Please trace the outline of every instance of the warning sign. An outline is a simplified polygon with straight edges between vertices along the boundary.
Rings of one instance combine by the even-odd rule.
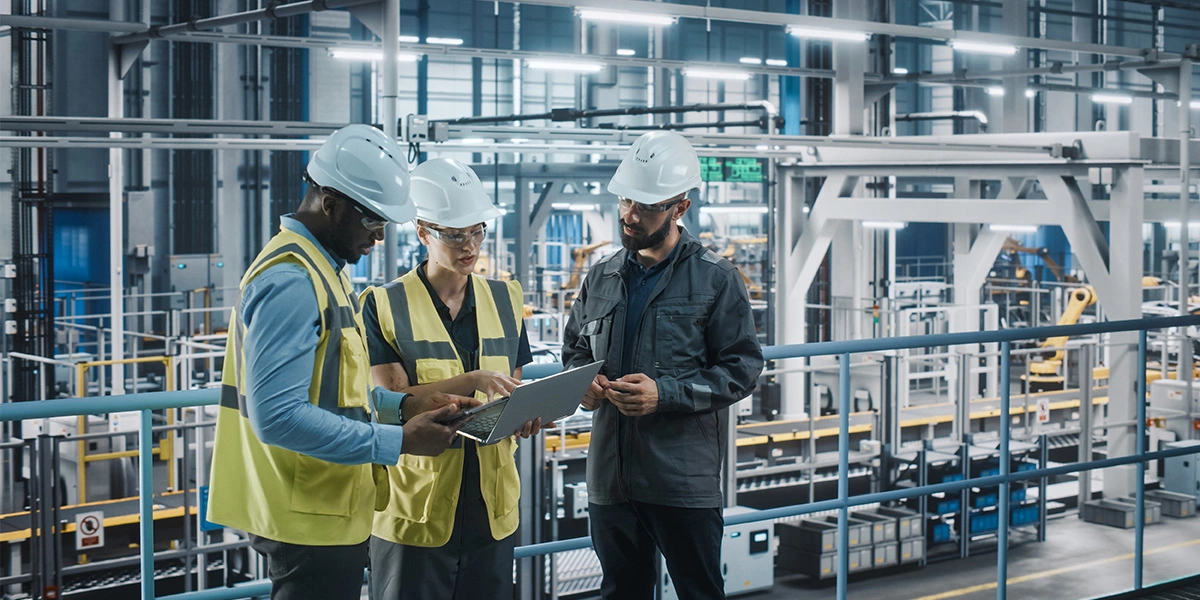
[[[1037,403],[1036,411],[1037,421],[1040,424],[1045,424],[1049,422],[1049,398],[1038,398]]]
[[[104,527],[103,522],[104,516],[102,512],[97,511],[93,512],[81,513],[76,515],[76,551],[104,547]]]

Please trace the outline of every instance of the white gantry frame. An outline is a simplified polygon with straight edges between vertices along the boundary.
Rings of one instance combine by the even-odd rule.
[[[913,152],[882,147],[873,149],[822,148],[818,153],[778,167],[780,196],[777,237],[779,284],[777,294],[777,343],[802,343],[806,338],[806,295],[827,252],[839,237],[849,236],[861,220],[957,223],[953,266],[955,303],[977,306],[980,291],[1007,235],[986,225],[1060,225],[1109,320],[1141,318],[1142,222],[1177,219],[1180,200],[1153,201],[1148,212],[1143,192],[1147,171],[1178,161],[1178,140],[1145,140],[1130,132],[955,135],[959,144],[977,138],[982,143],[1053,147],[1057,144],[1081,149],[1078,159],[1041,158],[1001,151],[965,154],[950,150]],[[1135,404],[1131,395],[1136,377],[1136,336],[1115,333],[1111,339],[1109,416],[1112,422],[1129,424],[1108,429],[1109,456],[1125,456],[1135,451]],[[960,182],[954,198],[885,198],[856,196],[860,180],[871,177],[948,177]],[[804,372],[783,373],[783,414],[803,413]],[[1105,491],[1111,495],[1126,495],[1133,490],[1135,469],[1116,468],[1105,473]],[[1001,180],[1000,199],[971,198],[967,188],[978,189],[974,182]],[[825,178],[807,215],[804,210],[805,177]],[[1110,200],[1090,200],[1090,176],[1110,184]],[[952,321],[951,331],[978,330],[980,320],[968,316]],[[870,274],[838,270],[836,277],[870,278]],[[1098,222],[1109,221],[1107,241]],[[972,225],[981,226],[971,241]],[[1040,186],[1042,194],[1034,197],[1033,189]],[[799,365],[782,364],[785,371]]]

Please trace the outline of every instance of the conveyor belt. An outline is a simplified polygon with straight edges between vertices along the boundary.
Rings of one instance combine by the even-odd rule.
[[[768,443],[771,439],[776,442],[809,439],[808,419],[752,423],[738,426],[737,447],[751,446]],[[955,417],[956,406],[949,402],[914,406],[901,410],[901,428],[923,427],[932,424],[951,423]],[[1036,399],[1044,397],[1050,398],[1050,411],[1077,409],[1080,403],[1080,390],[1075,390],[1030,393],[1029,413],[1036,413]],[[1000,401],[997,397],[972,400],[970,416],[972,421],[999,417],[1000,413]],[[839,432],[837,425],[838,415],[827,415],[814,420],[813,436],[817,438],[836,436]],[[874,412],[852,413],[849,434],[871,431],[874,421]],[[1026,412],[1023,394],[1011,397],[1010,415],[1019,415]],[[1108,392],[1106,386],[1093,389],[1093,405],[1098,406],[1108,404],[1108,398],[1100,395]]]
[[[779,442],[806,440],[810,437],[808,418],[794,420],[749,423],[738,426],[737,447],[765,444],[770,441]],[[901,428],[921,427],[952,422],[955,417],[955,406],[952,402],[912,406],[901,410]],[[1036,413],[1036,398],[1050,397],[1050,411],[1054,411],[1079,408],[1080,390],[1067,390],[1030,393],[1029,413]],[[974,420],[997,418],[1000,412],[998,397],[972,400],[970,418]],[[837,415],[828,415],[814,419],[812,436],[818,439],[838,435]],[[849,433],[853,434],[871,431],[875,421],[873,412],[852,413]],[[586,449],[590,440],[590,431],[566,436],[565,449],[570,450]],[[1010,414],[1019,415],[1025,413],[1024,394],[1016,394],[1011,397]],[[1093,405],[1098,406],[1108,404],[1107,387],[1096,387],[1093,391]],[[556,435],[545,437],[546,451],[551,452],[557,450],[563,439]]]
[[[67,521],[61,533],[71,533],[75,531],[75,517],[77,513],[100,511],[105,513],[104,526],[108,527],[135,524],[140,521],[138,497],[95,502],[61,507],[59,513],[62,520]],[[31,537],[31,514],[27,511],[0,516],[0,543],[25,540]],[[184,513],[184,492],[169,492],[155,497],[153,519],[158,520],[183,517]],[[197,506],[193,502],[189,514],[194,515],[198,514]],[[194,495],[196,490],[190,490]]]

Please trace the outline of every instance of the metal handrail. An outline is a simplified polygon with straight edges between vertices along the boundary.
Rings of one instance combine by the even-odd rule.
[[[1146,461],[1195,453],[1196,449],[1182,448],[1146,453],[1144,435],[1137,436],[1137,449],[1133,455],[1035,470],[856,496],[848,497],[848,420],[850,412],[849,354],[937,346],[1000,343],[1003,364],[1009,363],[1010,342],[1033,338],[1138,332],[1137,405],[1137,424],[1146,423],[1146,381],[1145,370],[1147,330],[1200,325],[1200,316],[1173,317],[1033,328],[776,346],[764,348],[764,356],[770,360],[837,354],[841,365],[839,393],[839,493],[836,499],[728,517],[727,524],[761,521],[834,509],[839,510],[838,539],[837,597],[845,599],[848,573],[847,514],[850,507],[936,493],[958,491],[972,487],[996,485],[1007,486],[1010,482],[1137,463],[1143,476]],[[95,399],[70,399],[0,405],[0,421],[7,421],[137,410],[142,411],[139,441],[141,490],[151,490],[152,410],[216,404],[220,398],[218,389],[177,392],[160,392]],[[153,578],[144,575],[154,572],[152,494],[139,494],[141,514],[141,541],[142,597],[153,598]],[[247,598],[270,593],[270,582],[256,582],[243,586],[168,596],[180,600],[209,600]],[[1144,476],[1137,477],[1135,548],[1135,589],[1142,588],[1142,557],[1144,517]],[[590,538],[576,538],[517,547],[514,557],[523,558],[591,546]],[[528,365],[523,372],[528,379],[542,378],[562,369],[560,365]],[[1001,415],[1010,413],[1009,377],[1001,378]],[[997,574],[1006,573],[1007,547],[1003,544],[998,547]],[[999,450],[1001,465],[1012,459],[1003,439]],[[1006,598],[1006,579],[1000,578],[997,587],[998,600]],[[1000,514],[999,530],[1008,530],[1008,513]]]

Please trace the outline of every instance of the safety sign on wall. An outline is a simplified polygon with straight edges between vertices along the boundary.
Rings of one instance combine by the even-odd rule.
[[[76,547],[77,551],[103,547],[104,543],[104,526],[103,522],[104,516],[103,512],[97,511],[91,512],[76,514]]]
[[[1050,411],[1049,408],[1049,399],[1045,398],[1040,398],[1037,400],[1036,415],[1037,423],[1041,424],[1045,424],[1049,422]]]

